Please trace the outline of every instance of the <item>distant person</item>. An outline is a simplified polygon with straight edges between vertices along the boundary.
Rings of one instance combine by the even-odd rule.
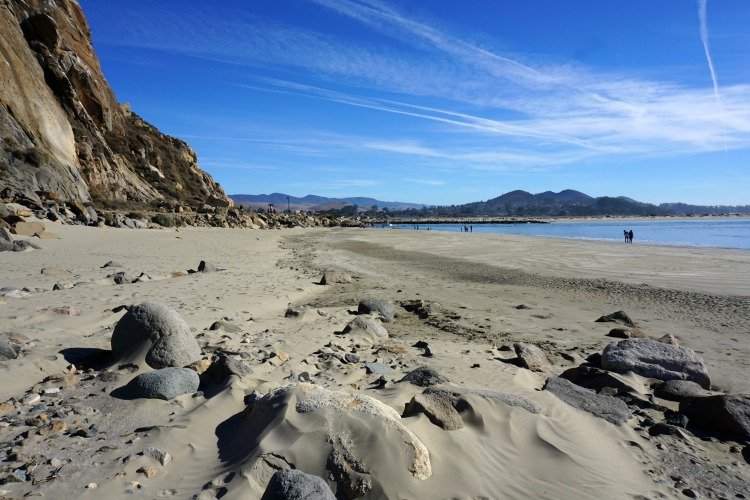
[[[473,233],[473,226],[474,225],[470,226],[470,232]]]
[[[629,241],[629,234],[628,230],[623,230],[624,235],[624,239],[625,243],[628,243]]]
[[[628,234],[628,239],[631,244],[633,243],[633,238],[634,234],[632,229],[631,229]]]

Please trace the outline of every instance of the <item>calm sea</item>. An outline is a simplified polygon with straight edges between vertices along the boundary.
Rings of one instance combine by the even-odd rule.
[[[572,222],[554,222],[547,224],[519,224],[513,225],[477,224],[473,225],[473,233],[515,234],[582,239],[613,241],[624,241],[623,230],[634,230],[634,244],[646,244],[750,249],[750,218],[713,220],[707,219],[683,220],[663,220],[647,221],[619,220]],[[419,224],[419,230],[434,230],[460,232],[462,226],[457,224]],[[402,225],[394,224],[392,228],[403,229],[413,229],[413,225]]]

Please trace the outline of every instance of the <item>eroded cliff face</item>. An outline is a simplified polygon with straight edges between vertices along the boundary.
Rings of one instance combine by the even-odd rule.
[[[28,199],[49,198],[93,203],[97,206],[161,205],[198,207],[208,203],[215,206],[227,206],[231,204],[219,184],[198,167],[195,153],[185,142],[163,134],[117,101],[103,74],[91,42],[90,30],[80,6],[73,0],[0,0],[0,183],[0,192],[8,188]]]

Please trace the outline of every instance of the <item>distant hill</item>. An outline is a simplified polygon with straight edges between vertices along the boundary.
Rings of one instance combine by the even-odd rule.
[[[459,205],[426,207],[420,210],[404,210],[395,215],[439,217],[492,216],[567,216],[640,215],[644,216],[655,215],[722,214],[737,213],[750,214],[750,206],[701,206],[678,203],[666,203],[659,205],[640,202],[624,196],[614,197],[592,197],[581,192],[568,189],[558,193],[550,191],[534,194],[520,190],[511,191],[493,199]]]
[[[386,208],[393,210],[422,209],[425,205],[421,204],[378,200],[373,198],[362,197],[333,198],[314,195],[309,195],[302,197],[297,197],[281,193],[251,195],[249,194],[241,194],[229,195],[235,204],[253,207],[264,207],[271,203],[282,209],[286,208],[288,200],[292,210],[319,211],[338,208],[349,205],[356,205],[361,209],[368,209],[377,204],[379,209]]]

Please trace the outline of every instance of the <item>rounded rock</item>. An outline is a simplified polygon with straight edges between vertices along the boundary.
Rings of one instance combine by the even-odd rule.
[[[111,341],[112,350],[116,357],[147,349],[145,361],[153,368],[180,367],[185,366],[200,359],[201,351],[187,324],[177,312],[170,308],[161,304],[147,302],[130,308],[117,324],[114,330]]]

